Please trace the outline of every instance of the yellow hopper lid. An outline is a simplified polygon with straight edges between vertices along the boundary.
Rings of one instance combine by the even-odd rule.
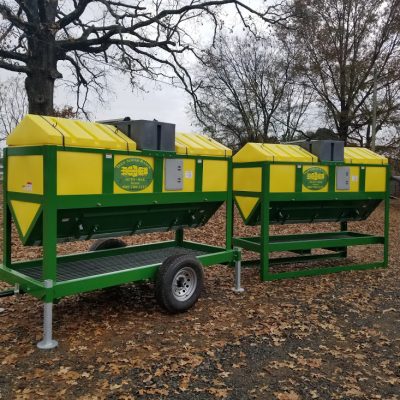
[[[219,143],[213,139],[209,137],[198,134],[194,134],[180,133],[176,133],[175,142],[176,153],[179,154],[195,155],[216,156],[227,157],[232,155],[232,150]]]
[[[375,153],[370,150],[365,148],[349,147],[345,147],[344,152],[344,159],[346,163],[355,164],[374,164],[383,165],[388,164],[388,159],[385,157]]]
[[[248,143],[233,157],[233,161],[237,163],[251,162],[268,161],[274,162],[275,161],[298,162],[317,162],[318,158],[301,147],[297,145],[252,143]]]
[[[136,143],[113,126],[91,122],[46,116],[33,115],[27,114],[8,137],[7,142],[7,146],[29,146],[52,145],[122,150],[136,150]]]

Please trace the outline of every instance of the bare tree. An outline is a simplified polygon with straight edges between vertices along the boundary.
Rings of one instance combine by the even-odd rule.
[[[277,6],[270,6],[264,11],[255,11],[245,2],[234,0],[138,0],[131,1],[114,0],[0,0],[0,14],[4,17],[0,24],[0,67],[12,71],[26,74],[25,85],[29,103],[29,113],[53,114],[53,97],[55,80],[63,78],[59,66],[60,62],[65,63],[71,67],[78,95],[79,107],[83,109],[87,94],[81,93],[81,89],[93,88],[101,91],[102,80],[111,68],[130,72],[133,82],[138,73],[145,73],[154,77],[166,74],[166,67],[183,82],[188,91],[192,91],[190,76],[182,61],[183,54],[188,53],[196,54],[195,39],[197,29],[206,19],[211,23],[211,27],[216,30],[219,23],[218,13],[222,6],[229,4],[233,5],[247,26],[246,14],[250,13],[268,22],[279,22],[284,18],[276,13]]]
[[[0,140],[4,140],[27,112],[28,106],[26,93],[25,92],[23,79],[19,76],[17,76],[0,83]]]
[[[196,79],[199,86],[191,110],[202,127],[218,139],[234,147],[239,147],[248,142],[261,142],[283,140],[290,140],[299,129],[305,112],[313,98],[305,86],[296,80],[292,50],[287,44],[273,39],[258,39],[251,35],[244,38],[229,38],[222,35],[213,47],[208,50],[200,63]]]
[[[6,140],[6,138],[28,112],[28,101],[24,85],[24,79],[19,75],[0,82],[0,141]],[[53,114],[54,116],[64,118],[70,118],[83,117],[72,106],[64,105],[59,107],[55,107]]]
[[[400,0],[294,0],[291,4],[295,11],[290,34],[298,45],[301,56],[298,60],[298,68],[318,96],[320,102],[324,107],[340,139],[347,141],[357,141],[364,144],[370,140],[370,130],[372,119],[372,99],[374,70],[376,67],[379,103],[378,112],[378,128],[384,127],[400,109],[398,85],[400,81]]]
[[[314,102],[315,98],[312,91],[299,79],[295,79],[290,82],[286,89],[285,95],[283,96],[282,103],[277,114],[273,117],[277,122],[275,126],[280,127],[276,134],[282,142],[286,142],[294,140],[297,137],[306,137],[305,133],[302,128],[303,123],[307,118],[307,112],[310,105]]]
[[[380,87],[377,98],[377,123],[376,128],[378,133],[380,131],[386,133],[384,138],[379,138],[384,142],[391,141],[395,136],[392,129],[400,126],[400,80]],[[372,98],[368,98],[360,109],[360,112],[356,115],[352,124],[353,132],[351,136],[351,139],[357,142],[362,146],[370,147],[372,136],[372,129],[373,102]]]

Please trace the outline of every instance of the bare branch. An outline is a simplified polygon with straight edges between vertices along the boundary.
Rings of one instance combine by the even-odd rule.
[[[25,32],[27,32],[31,31],[34,27],[33,25],[28,22],[21,19],[18,15],[14,14],[10,8],[3,1],[0,5],[0,13],[3,17],[4,19],[9,21],[14,25]]]
[[[2,60],[0,60],[0,68],[1,68],[14,72],[28,73],[29,69],[25,66],[23,66],[19,64],[14,64],[6,62]]]
[[[87,7],[92,1],[93,0],[79,0],[79,1],[77,5],[74,10],[63,18],[61,18],[58,22],[58,27],[63,28],[71,23],[80,17],[85,11]]]
[[[0,56],[1,58],[17,60],[17,61],[26,62],[28,61],[28,56],[25,54],[23,54],[11,51],[0,49]]]
[[[310,93],[305,86],[296,81],[292,62],[293,55],[283,50],[281,44],[276,39],[262,40],[255,40],[252,35],[244,39],[236,38],[231,42],[225,37],[219,38],[214,47],[208,51],[198,69],[195,86],[197,95],[192,104],[192,111],[198,123],[211,135],[236,149],[249,141],[255,142],[276,141],[278,137],[285,141],[290,139],[299,130],[304,114],[312,100]]]
[[[89,90],[101,90],[105,83],[105,70],[109,67],[130,75],[132,84],[137,85],[137,73],[153,79],[168,79],[172,85],[178,82],[195,98],[196,86],[191,78],[187,59],[201,59],[200,37],[194,26],[205,21],[210,25],[209,38],[213,43],[223,23],[218,12],[229,3],[235,6],[244,26],[252,27],[254,18],[263,22],[279,23],[288,17],[277,12],[281,4],[265,7],[264,11],[252,9],[246,2],[235,0],[154,0],[150,1],[104,0],[71,0],[67,1],[47,0],[15,0],[16,6],[10,6],[8,0],[0,0],[0,11],[6,23],[0,22],[1,61],[0,68],[27,73],[26,85],[31,112],[53,113],[54,82],[62,77],[58,69],[63,61],[73,77],[63,79],[72,87],[75,80],[77,97],[85,104]],[[185,60],[184,54],[190,54]],[[254,116],[254,122],[260,116]]]

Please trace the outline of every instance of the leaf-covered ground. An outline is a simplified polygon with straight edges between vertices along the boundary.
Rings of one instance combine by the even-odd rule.
[[[400,201],[393,201],[391,207],[390,269],[341,273],[332,275],[262,283],[255,268],[243,270],[245,293],[238,295],[232,292],[233,272],[228,267],[216,266],[206,270],[206,289],[196,306],[185,314],[172,316],[165,313],[155,304],[152,284],[131,285],[65,298],[55,306],[54,331],[60,347],[49,352],[38,351],[35,346],[41,336],[42,308],[40,302],[28,296],[0,298],[0,398],[38,399],[43,397],[69,399],[271,399],[286,400],[309,399],[400,399],[400,244],[399,239]],[[216,244],[223,244],[224,214],[222,209],[204,228],[187,232],[190,239]],[[381,206],[366,223],[350,224],[350,228],[361,228],[368,232],[382,231],[383,211]],[[372,247],[361,247],[350,251],[351,261],[370,261],[382,255]],[[37,257],[41,249],[22,247],[15,236],[14,255],[19,259]],[[279,232],[309,232],[333,228],[326,225],[274,227]],[[90,242],[60,244],[59,253],[87,250]],[[130,244],[168,237],[168,233],[127,238]],[[236,233],[253,234],[258,228],[245,228],[238,219]]]

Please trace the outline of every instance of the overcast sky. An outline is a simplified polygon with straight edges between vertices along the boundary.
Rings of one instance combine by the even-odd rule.
[[[112,76],[107,77],[108,82],[111,92],[106,92],[104,105],[98,102],[95,91],[89,94],[89,102],[86,108],[89,112],[91,120],[117,119],[128,116],[134,119],[156,119],[160,121],[174,123],[177,131],[192,132],[201,131],[195,124],[192,117],[188,111],[190,100],[189,95],[183,90],[168,84],[157,83],[148,79],[139,78],[139,84],[144,87],[145,91],[133,90],[127,78],[114,72]],[[237,14],[232,6],[228,6],[223,9],[225,28],[231,30],[238,35],[243,30],[243,26]],[[55,104],[60,107],[67,105],[75,106],[76,98],[66,88],[61,86],[55,90]],[[201,26],[196,26],[196,32],[203,47],[210,37],[208,24]],[[0,69],[0,80],[4,80],[14,75],[6,71]],[[249,0],[248,4],[256,7],[266,3],[262,0]],[[307,124],[311,129],[317,119],[313,118],[313,124]],[[61,73],[65,73],[60,62]]]
[[[174,123],[177,131],[190,132],[201,131],[195,125],[188,111],[190,101],[190,97],[184,90],[162,82],[156,82],[143,78],[138,78],[138,84],[144,87],[146,91],[133,90],[127,78],[114,72],[113,76],[107,76],[108,83],[113,93],[105,97],[107,106],[103,106],[96,101],[93,91],[90,96],[90,101],[87,108],[90,113],[91,119],[96,120],[122,118],[126,116],[136,119],[156,119],[160,121]],[[196,47],[207,48],[211,43],[214,26],[205,18],[201,23],[189,28],[191,37],[195,38]],[[224,22],[224,28],[236,34],[240,34],[244,28],[240,18],[233,5],[227,5],[220,9],[221,18]],[[60,88],[56,93],[55,99],[57,104],[76,104],[73,96],[69,97],[67,93]],[[265,4],[273,0],[247,0],[247,4],[252,7],[263,9]],[[186,55],[189,68],[195,60],[188,51]]]
[[[139,84],[144,87],[145,91],[134,89],[133,91],[127,78],[123,76],[117,75],[109,79],[109,84],[112,90],[112,93],[105,93],[105,104],[104,106],[97,101],[95,92],[91,92],[87,109],[92,120],[114,119],[121,118],[128,116],[135,119],[156,119],[163,122],[168,122],[176,124],[177,131],[189,132],[195,132],[200,130],[193,125],[193,121],[188,113],[188,108],[190,101],[190,96],[183,90],[166,83],[159,83],[143,78],[139,78]],[[63,87],[60,87],[55,90],[55,104],[60,107],[67,105],[75,106],[76,100],[75,96]],[[17,75],[0,68],[0,81],[4,81]],[[21,74],[21,79],[26,78]]]
[[[190,100],[190,96],[182,89],[164,83],[159,83],[143,78],[138,78],[138,83],[145,88],[145,92],[132,89],[127,78],[116,74],[112,77],[108,76],[108,83],[114,93],[105,97],[108,104],[104,107],[96,101],[95,94],[91,93],[88,108],[91,114],[91,119],[96,120],[122,118],[126,116],[136,119],[156,119],[163,122],[175,123],[177,131],[194,132],[201,130],[194,123],[188,111]],[[241,20],[233,5],[227,5],[220,9],[220,16],[224,23],[224,28],[235,34],[240,34],[245,30]],[[195,38],[196,47],[207,48],[211,43],[214,26],[205,18],[202,23],[190,28],[192,37]],[[59,105],[67,101],[72,105],[76,103],[74,96],[68,97],[64,90],[56,90],[56,101]],[[274,0],[248,0],[244,3],[257,9],[262,9]],[[187,54],[189,65],[196,59]]]
[[[160,121],[174,123],[176,126],[177,131],[190,132],[194,132],[199,129],[192,125],[192,121],[190,116],[187,111],[190,100],[189,96],[182,89],[165,84],[156,83],[146,79],[142,79],[140,83],[143,85],[146,91],[134,90],[133,91],[127,79],[123,77],[119,77],[111,81],[114,93],[107,98],[107,105],[103,106],[100,104],[90,104],[89,108],[94,120],[122,118],[128,116],[134,119],[147,119],[151,120],[156,119]]]

